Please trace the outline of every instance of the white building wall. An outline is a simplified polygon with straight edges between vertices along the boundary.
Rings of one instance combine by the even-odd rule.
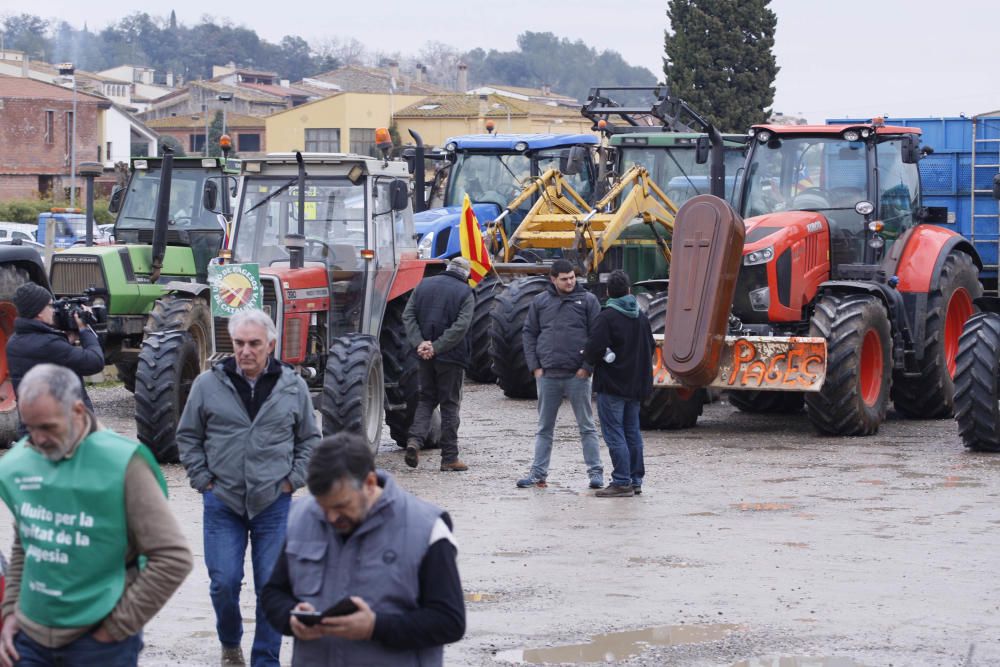
[[[113,168],[115,163],[121,161],[128,162],[131,155],[131,132],[132,124],[127,115],[115,108],[110,108],[104,113],[105,123],[104,134],[105,144],[102,148],[102,155],[105,168]],[[109,154],[107,150],[109,141],[112,146]]]

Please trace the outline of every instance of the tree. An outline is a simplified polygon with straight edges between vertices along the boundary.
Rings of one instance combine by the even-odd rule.
[[[222,111],[216,111],[215,115],[210,125],[208,132],[208,155],[212,157],[221,157],[222,153],[219,141],[223,133],[223,115]]]
[[[21,50],[31,57],[38,59],[44,58],[46,54],[47,43],[46,34],[49,26],[48,22],[38,17],[27,14],[9,16],[3,20],[3,36],[6,49]]]
[[[665,32],[664,72],[671,94],[685,100],[697,111],[708,118],[722,131],[743,132],[752,124],[765,122],[770,115],[775,90],[773,85],[778,69],[772,52],[777,18],[768,7],[770,0],[669,0],[667,14],[672,28]]]

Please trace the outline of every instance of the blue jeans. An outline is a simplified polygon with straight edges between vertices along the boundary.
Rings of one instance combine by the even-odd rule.
[[[589,477],[603,476],[603,468],[600,458],[600,443],[594,423],[591,401],[591,378],[582,379],[574,376],[563,378],[555,378],[544,376],[535,379],[538,396],[538,429],[536,435],[534,458],[530,475],[536,479],[543,480],[547,478],[553,443],[553,433],[558,412],[564,397],[568,398],[575,415],[581,438],[583,455]]]
[[[210,594],[217,620],[216,629],[220,643],[227,647],[240,646],[243,630],[239,599],[244,573],[244,560],[249,535],[255,589],[257,596],[255,633],[251,654],[251,666],[278,667],[281,636],[269,623],[260,604],[259,596],[270,575],[284,542],[291,494],[284,493],[270,506],[252,519],[234,512],[214,496],[210,490],[203,494],[204,515],[204,543],[205,561],[210,579]]]
[[[602,393],[597,393],[598,414],[601,421],[602,434],[608,448],[613,467],[611,484],[619,486],[641,486],[644,475],[643,442],[640,427],[640,401]]]
[[[138,663],[138,656],[143,647],[142,631],[119,642],[102,643],[95,640],[90,632],[60,648],[51,649],[37,643],[21,630],[14,638],[15,648],[20,656],[20,660],[14,664],[18,667],[51,667],[57,665],[61,667],[89,667],[99,665],[103,667],[135,667]]]

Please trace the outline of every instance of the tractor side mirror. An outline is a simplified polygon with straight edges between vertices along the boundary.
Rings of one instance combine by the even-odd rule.
[[[1000,200],[1000,174],[994,175],[992,190],[993,199]]]
[[[219,185],[213,180],[207,180],[204,186],[203,193],[203,207],[208,211],[215,213],[221,212],[217,208],[219,196]]]
[[[560,156],[560,172],[565,175],[570,176],[579,174],[582,170],[587,156],[587,149],[582,146],[575,146],[563,152]]]
[[[396,179],[391,182],[389,192],[391,208],[395,211],[402,211],[406,209],[409,204],[409,195],[407,183],[402,180]]]
[[[108,205],[108,211],[111,213],[116,213],[120,210],[122,201],[124,194],[124,188],[120,186],[115,186],[112,191]]]
[[[901,149],[901,161],[905,164],[915,164],[919,162],[921,155],[918,149],[918,139],[914,136],[908,135],[903,138]]]
[[[698,136],[696,143],[696,164],[706,164],[709,158],[711,147],[710,140],[707,135]]]

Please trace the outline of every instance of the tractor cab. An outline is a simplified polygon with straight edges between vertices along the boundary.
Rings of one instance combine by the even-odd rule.
[[[748,244],[767,233],[771,213],[800,211],[820,214],[829,226],[831,270],[834,278],[845,277],[845,266],[852,264],[877,264],[887,253],[891,245],[907,230],[927,218],[920,208],[920,180],[917,166],[919,133],[915,128],[883,126],[877,119],[870,125],[797,127],[757,126],[751,130],[752,139],[744,173],[739,208],[748,225]]]

